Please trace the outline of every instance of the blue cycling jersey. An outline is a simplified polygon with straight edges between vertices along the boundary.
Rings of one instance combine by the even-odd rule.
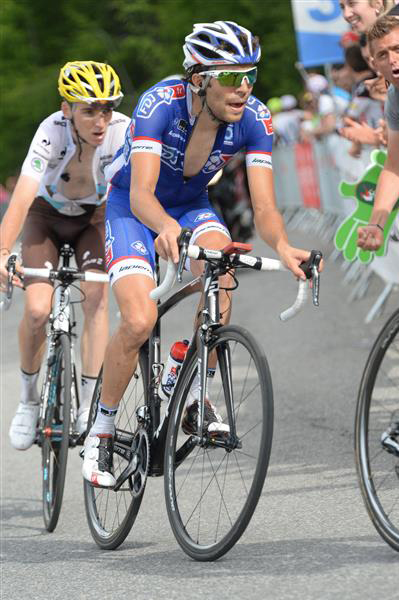
[[[248,99],[243,116],[239,122],[219,126],[213,148],[207,161],[199,173],[187,180],[183,177],[184,156],[195,122],[195,117],[191,115],[192,103],[192,93],[187,82],[176,79],[159,82],[144,93],[140,98],[126,133],[124,146],[119,149],[112,163],[106,167],[106,178],[119,190],[126,190],[126,202],[129,203],[130,171],[130,160],[132,153],[148,152],[158,154],[161,160],[160,174],[154,195],[165,209],[191,204],[202,197],[210,180],[238,151],[245,149],[247,167],[256,166],[271,168],[272,164],[271,158],[273,135],[271,116],[266,106],[253,96]],[[112,191],[108,200],[112,202]]]

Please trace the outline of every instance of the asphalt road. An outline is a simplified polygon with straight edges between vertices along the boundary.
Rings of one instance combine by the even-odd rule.
[[[122,596],[147,600],[164,599],[228,598],[251,599],[369,599],[398,597],[398,554],[381,540],[368,519],[357,485],[353,454],[353,421],[358,384],[369,349],[384,319],[380,317],[367,326],[363,319],[382,288],[382,283],[375,278],[367,298],[352,304],[346,302],[350,289],[342,284],[343,274],[339,262],[327,261],[321,287],[321,305],[317,310],[309,306],[293,321],[281,324],[277,314],[289,305],[296,292],[296,282],[287,274],[246,273],[235,296],[232,322],[242,323],[254,333],[265,349],[271,367],[275,396],[275,428],[270,468],[261,499],[250,525],[238,544],[225,557],[214,563],[195,563],[182,552],[173,537],[166,514],[162,479],[149,479],[139,517],[125,543],[117,551],[102,551],[93,543],[85,518],[81,477],[81,461],[76,450],[70,452],[63,508],[55,533],[44,531],[41,510],[40,453],[37,447],[21,453],[12,449],[8,439],[8,427],[18,401],[19,387],[17,342],[16,330],[22,309],[22,294],[18,292],[11,310],[2,316],[1,372],[2,532],[2,551],[3,557],[1,597],[8,600],[82,598],[107,600]],[[189,335],[191,315],[194,311],[192,300],[188,300],[169,316],[167,343]],[[332,246],[315,238],[291,233],[291,240],[297,245],[319,247],[328,255]],[[397,305],[397,295],[390,298],[385,316]],[[256,252],[272,256],[261,243],[255,242]],[[112,321],[116,321],[114,305]]]

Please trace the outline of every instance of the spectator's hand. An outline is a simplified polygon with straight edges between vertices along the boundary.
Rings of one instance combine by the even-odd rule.
[[[385,120],[380,118],[379,122],[379,126],[376,131],[378,134],[379,141],[381,145],[387,146],[388,144],[388,135],[387,124]]]
[[[363,227],[359,227],[357,232],[358,236],[357,245],[364,250],[377,251],[384,243],[384,234],[382,230],[378,227],[374,225],[367,225]]]
[[[360,123],[348,117],[344,117],[344,127],[340,129],[340,134],[348,140],[362,144],[379,145],[380,142],[378,129],[374,129],[364,122]],[[358,155],[350,153],[351,155],[357,157]]]
[[[362,147],[361,143],[357,142],[359,141],[354,141],[348,151],[349,155],[353,157],[354,158],[359,158],[361,153]]]
[[[363,81],[368,90],[371,98],[380,102],[385,102],[387,94],[387,91],[385,79],[380,73],[377,78],[370,79]]]

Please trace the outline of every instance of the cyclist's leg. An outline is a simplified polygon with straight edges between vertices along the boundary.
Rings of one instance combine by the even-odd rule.
[[[80,403],[76,428],[78,432],[82,433],[86,430],[91,401],[97,377],[103,361],[106,345],[108,341],[108,304],[109,288],[107,284],[90,282],[81,282],[81,289],[84,295],[84,301],[81,306],[84,316],[83,328],[81,338],[81,361],[82,365]],[[92,212],[89,222],[79,234],[74,244],[76,261],[79,270],[84,271],[88,270],[101,272],[105,271],[104,247],[105,239],[105,228],[104,224],[105,206],[103,205]]]
[[[149,298],[149,293],[155,286],[153,275],[154,257],[153,236],[150,231],[133,217],[129,207],[114,202],[107,205],[106,236],[106,255],[111,284],[121,313],[120,323],[107,346],[104,362],[102,393],[96,418],[85,441],[85,458],[83,468],[84,478],[95,484],[107,487],[114,485],[115,480],[112,473],[112,440],[114,429],[114,421],[119,402],[136,368],[139,348],[147,339],[156,321],[157,315],[156,303]]]
[[[37,381],[44,349],[46,337],[45,327],[51,308],[51,300],[53,289],[47,280],[25,278],[25,284],[26,288],[24,313],[19,328],[19,340],[22,388],[20,402],[15,415],[11,423],[9,434],[12,445],[17,449],[25,450],[31,446],[35,438],[37,420],[39,412],[39,395],[37,387]],[[28,214],[23,232],[22,249],[22,262],[25,267],[44,267],[48,261],[55,266],[58,260],[58,252],[56,240],[51,231],[51,213],[54,209],[48,206],[50,214],[47,213],[47,203],[43,200],[36,198]]]
[[[204,208],[191,210],[182,217],[179,221],[183,227],[189,227],[194,231],[190,243],[213,249],[222,249],[232,240],[225,225],[209,204]],[[207,427],[217,432],[226,433],[229,429],[228,425],[223,422],[215,407],[209,400],[212,382],[214,377],[217,364],[216,352],[212,352],[208,358],[207,371],[207,382],[205,416]],[[224,325],[229,322],[231,310],[231,293],[228,288],[234,287],[231,274],[226,274],[219,278],[220,291],[219,296],[219,301],[221,321]],[[183,420],[188,429],[197,420],[199,388],[200,383],[198,375],[194,380],[190,391],[187,397],[187,410]],[[203,272],[204,266],[203,261],[190,261],[190,268],[194,276],[198,276]],[[201,297],[197,312],[197,319],[204,302]]]

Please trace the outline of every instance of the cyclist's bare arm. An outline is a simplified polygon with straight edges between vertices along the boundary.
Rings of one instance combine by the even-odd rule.
[[[299,267],[300,263],[307,260],[310,256],[310,252],[305,250],[295,248],[290,245],[287,236],[282,216],[276,206],[273,183],[273,170],[255,166],[247,169],[251,200],[254,212],[255,225],[258,232],[262,239],[277,252],[283,262],[293,273],[297,277],[305,279],[303,272]]]
[[[388,128],[388,155],[383,169],[378,180],[373,209],[369,225],[358,229],[358,246],[364,249],[371,250],[376,250],[382,245],[384,238],[382,229],[385,225],[389,215],[399,197],[399,132]],[[379,227],[374,226],[379,224]]]
[[[160,171],[160,158],[158,155],[149,153],[138,153],[132,155],[131,162],[131,174],[130,197],[131,209],[134,215],[143,223],[152,230],[159,234],[155,242],[155,246],[158,253],[163,259],[172,258],[176,264],[179,259],[178,245],[176,241],[181,229],[177,221],[168,215],[159,202],[154,194]]]
[[[8,276],[6,266],[8,257],[23,227],[28,211],[36,196],[39,186],[39,182],[29,176],[21,175],[18,180],[10,201],[9,205],[0,226],[1,251],[0,262],[0,278],[2,285],[6,282]],[[21,286],[22,284],[16,278],[15,285]]]

